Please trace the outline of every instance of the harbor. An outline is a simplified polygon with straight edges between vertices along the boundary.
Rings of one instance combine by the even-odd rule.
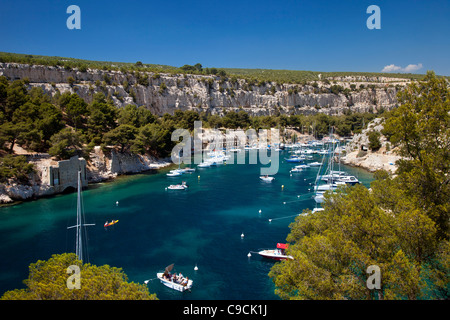
[[[249,252],[274,247],[279,243],[284,243],[289,232],[289,225],[303,210],[316,208],[314,186],[319,168],[312,166],[294,174],[290,172],[298,163],[291,163],[283,160],[290,157],[294,150],[279,151],[280,167],[273,181],[267,182],[260,179],[260,164],[222,164],[203,168],[195,166],[180,176],[172,177],[166,175],[178,165],[152,173],[118,177],[112,182],[95,184],[82,191],[85,224],[97,224],[86,229],[87,249],[84,254],[85,262],[122,268],[132,282],[143,283],[148,279],[149,292],[156,293],[160,300],[199,299],[255,299],[266,300],[279,299],[274,292],[275,287],[268,274],[273,264],[278,262],[255,255],[248,257]],[[42,199],[0,209],[0,253],[6,258],[1,266],[0,292],[24,286],[22,282],[28,275],[28,264],[47,259],[54,253],[75,252],[75,230],[66,228],[76,223],[77,193],[72,193]],[[175,264],[174,272],[188,276],[194,283],[190,292],[179,292],[161,284],[155,275],[171,263]],[[358,179],[368,188],[373,175],[364,170],[341,165],[341,169]],[[190,187],[185,190],[165,190],[169,185],[182,184],[183,180]],[[323,155],[316,152],[308,162],[321,162]],[[103,223],[116,220],[121,222],[105,227]]]

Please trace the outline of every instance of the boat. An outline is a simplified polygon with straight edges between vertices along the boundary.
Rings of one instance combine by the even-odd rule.
[[[202,168],[210,167],[211,165],[211,163],[207,161],[206,161],[204,162],[203,162],[197,165],[197,167]]]
[[[321,163],[319,162],[313,162],[308,164],[310,165],[308,166],[312,167],[316,167],[321,166]]]
[[[166,174],[168,177],[172,177],[181,176],[182,174],[182,173],[176,170],[173,170]]]
[[[193,284],[193,280],[189,279],[188,277],[184,277],[180,272],[179,275],[173,274],[171,272],[173,268],[174,264],[172,264],[166,267],[164,272],[157,273],[157,277],[161,282],[163,284],[169,288],[182,292],[186,291],[191,289]]]
[[[314,198],[315,202],[319,204],[324,202],[324,197],[323,193],[317,193],[315,197]]]
[[[184,180],[181,184],[173,185],[168,186],[167,189],[172,190],[185,190],[189,187],[188,186]]]
[[[258,252],[257,253],[261,256],[265,258],[276,260],[278,261],[283,260],[293,260],[294,258],[290,255],[286,255],[285,251],[288,247],[288,244],[281,243],[277,243],[277,245],[276,249],[265,249]]]
[[[346,184],[353,185],[358,184],[360,183],[358,179],[354,176],[343,176],[338,178],[338,182],[344,182]]]
[[[110,222],[106,221],[104,225],[105,228],[113,225],[117,223],[119,220],[113,220]]]
[[[267,175],[265,176],[260,176],[260,179],[267,182],[271,182],[276,178]]]
[[[289,171],[292,173],[299,173],[303,171],[303,169],[301,168],[295,167]]]
[[[304,160],[305,159],[302,159],[301,157],[293,156],[289,157],[291,158],[285,158],[286,162],[300,162]]]

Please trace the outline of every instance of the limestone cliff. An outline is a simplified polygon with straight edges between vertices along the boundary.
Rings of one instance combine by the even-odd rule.
[[[349,109],[356,112],[375,111],[381,108],[392,109],[397,103],[396,95],[398,90],[404,86],[409,80],[378,77],[343,77],[323,79],[315,84],[282,84],[270,82],[259,85],[249,83],[243,79],[234,80],[229,78],[227,80],[214,76],[174,74],[136,73],[125,73],[118,71],[110,71],[89,69],[84,72],[74,69],[67,70],[62,67],[31,65],[12,63],[0,63],[0,73],[11,80],[20,79],[27,79],[30,86],[43,88],[44,91],[53,95],[58,91],[62,93],[66,91],[75,92],[88,102],[92,101],[93,93],[103,92],[112,98],[116,106],[121,107],[127,104],[143,105],[156,114],[173,113],[175,109],[205,111],[215,114],[220,114],[225,110],[237,110],[241,108],[252,115],[268,115],[277,112],[288,114],[310,114],[320,112],[328,114],[340,114]],[[349,89],[347,93],[331,93],[329,88],[334,85]]]

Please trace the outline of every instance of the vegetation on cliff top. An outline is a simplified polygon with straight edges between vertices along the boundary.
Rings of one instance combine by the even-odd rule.
[[[335,77],[355,76],[376,77],[399,78],[414,80],[421,80],[425,75],[418,74],[361,72],[329,72],[289,70],[255,69],[205,67],[198,63],[194,65],[186,65],[179,67],[155,64],[145,64],[140,61],[135,63],[95,61],[72,58],[54,57],[37,55],[0,52],[0,62],[12,62],[25,64],[55,66],[63,67],[69,70],[75,68],[82,72],[86,72],[88,68],[113,71],[134,72],[138,71],[158,73],[181,74],[216,75],[222,77],[240,78],[260,83],[264,82],[289,83],[303,84],[328,78]]]

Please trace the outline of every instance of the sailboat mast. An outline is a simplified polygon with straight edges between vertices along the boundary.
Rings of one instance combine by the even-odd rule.
[[[83,253],[83,227],[90,226],[94,226],[96,223],[91,224],[87,224],[83,222],[84,215],[82,211],[83,210],[81,198],[81,190],[82,186],[81,179],[81,171],[79,171],[78,174],[77,198],[77,221],[76,225],[68,227],[67,229],[76,228],[76,237],[75,241],[76,247],[76,254],[79,260],[83,261],[84,256]]]
[[[78,174],[78,178],[77,199],[77,221],[76,242],[76,256],[77,254],[79,260],[83,260],[82,236],[82,223],[81,208],[82,210],[81,203],[81,171],[79,171]]]

